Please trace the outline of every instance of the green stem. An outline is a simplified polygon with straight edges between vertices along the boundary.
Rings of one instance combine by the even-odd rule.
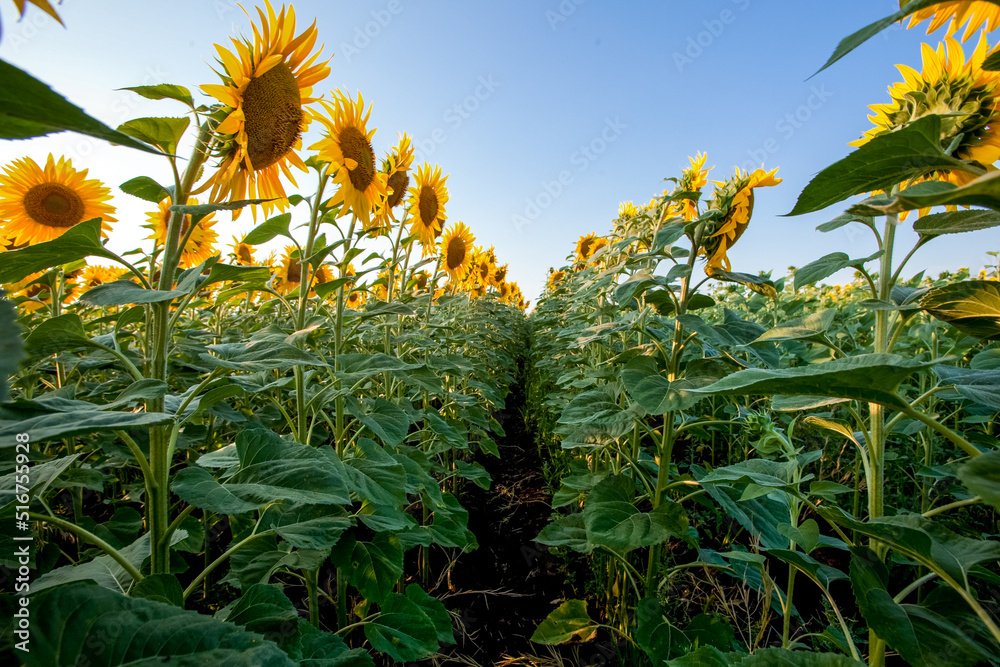
[[[214,561],[199,574],[184,591],[182,596],[185,601],[201,582],[205,578],[215,569],[229,558],[233,554],[254,540],[264,536],[270,535],[272,531],[264,531],[264,532],[252,534],[235,545],[231,547]]]

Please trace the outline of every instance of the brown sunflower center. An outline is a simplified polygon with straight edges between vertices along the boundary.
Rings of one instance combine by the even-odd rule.
[[[85,206],[80,196],[73,189],[58,183],[42,183],[31,188],[25,196],[23,202],[26,212],[36,223],[49,227],[65,229],[72,227],[81,221],[85,212]]]
[[[438,217],[439,204],[437,195],[432,187],[424,185],[420,191],[418,201],[418,208],[421,222],[426,226],[431,226]]]
[[[375,178],[375,158],[373,150],[369,141],[365,135],[355,127],[349,126],[340,133],[340,145],[344,157],[354,160],[357,164],[355,168],[349,171],[349,177],[352,185],[356,190],[365,191]]]
[[[580,253],[582,257],[586,258],[590,256],[590,249],[593,244],[595,239],[591,238],[587,238],[582,241],[580,248]]]
[[[483,280],[486,280],[489,276],[490,267],[488,263],[484,262],[480,264],[479,269],[480,275]]]
[[[426,288],[428,280],[428,274],[424,272],[420,272],[417,277],[417,283],[416,285],[417,289],[422,290]]]
[[[401,203],[409,183],[409,177],[407,171],[396,171],[389,176],[387,183],[388,187],[392,189],[392,194],[388,196],[387,204],[389,208],[394,208]]]
[[[251,80],[243,93],[242,108],[244,113],[248,155],[255,171],[266,169],[281,160],[292,148],[301,134],[303,116],[300,91],[294,75],[286,64],[282,63],[272,68],[262,75]]]
[[[495,280],[500,283],[504,283],[506,272],[506,268],[498,268],[495,274]]]
[[[301,281],[301,265],[299,260],[295,258],[289,258],[289,264],[287,272],[287,282],[292,283],[297,283]]]
[[[459,268],[464,262],[466,255],[466,241],[459,236],[456,236],[449,240],[446,252],[446,260],[447,268],[453,271]]]
[[[253,260],[250,247],[245,244],[238,244],[236,253],[238,258],[242,262],[246,264],[251,264]]]

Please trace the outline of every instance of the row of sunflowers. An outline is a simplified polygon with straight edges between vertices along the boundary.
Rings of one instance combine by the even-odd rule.
[[[550,271],[546,290],[529,318],[532,337],[528,415],[540,448],[548,453],[553,513],[535,541],[574,567],[586,562],[591,579],[540,623],[532,639],[545,646],[616,640],[622,665],[963,666],[996,665],[1000,649],[997,598],[1000,441],[1000,284],[996,268],[942,274],[935,279],[907,266],[918,250],[946,235],[1000,228],[1000,50],[990,46],[984,33],[1000,27],[1000,3],[919,1],[845,39],[828,65],[895,21],[930,22],[930,31],[948,24],[948,36],[936,47],[923,45],[923,70],[899,66],[904,80],[889,87],[890,102],[872,106],[871,127],[844,159],[818,173],[800,195],[791,216],[815,212],[837,203],[849,208],[817,230],[826,233],[850,224],[873,236],[879,252],[860,259],[835,251],[777,278],[734,271],[728,253],[744,234],[753,234],[754,199],[781,182],[775,170],[740,171],[708,188],[710,167],[702,153],[645,206],[624,202],[608,233],[582,235],[564,266]],[[816,286],[842,269],[854,269],[855,280],[847,286]],[[896,230],[909,218],[918,239],[907,249]],[[967,24],[963,42],[985,29],[969,55],[953,34]]]
[[[504,409],[523,345],[524,296],[493,247],[479,247],[465,223],[447,224],[448,178],[437,164],[415,165],[411,139],[404,133],[379,163],[373,147],[372,107],[359,95],[314,92],[331,72],[315,23],[300,32],[294,9],[263,2],[248,14],[253,34],[215,48],[220,82],[200,86],[211,101],[202,105],[185,86],[163,83],[127,89],[144,98],[185,110],[177,117],[138,118],[113,129],[90,117],[28,73],[0,60],[0,80],[11,103],[0,119],[0,137],[24,139],[70,128],[162,159],[162,176],[136,175],[118,188],[150,205],[143,249],[119,254],[107,240],[132,225],[119,220],[110,189],[64,158],[17,159],[0,171],[0,282],[10,294],[0,300],[0,454],[3,572],[24,574],[23,598],[3,593],[0,606],[25,621],[0,636],[1,662],[34,665],[164,662],[241,665],[370,665],[423,660],[456,643],[451,610],[440,599],[457,555],[476,548],[462,491],[492,483],[481,458],[498,455],[504,430],[494,416]],[[221,218],[251,213],[255,227],[220,248]],[[305,151],[302,138],[315,121],[322,135]],[[31,2],[55,16],[46,0]]]

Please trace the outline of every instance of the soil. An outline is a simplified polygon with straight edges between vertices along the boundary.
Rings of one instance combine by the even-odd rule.
[[[437,664],[496,665],[544,664],[527,661],[529,656],[546,656],[553,665],[554,654],[547,647],[531,643],[530,638],[541,621],[564,600],[584,595],[573,589],[571,581],[586,581],[584,575],[572,576],[571,569],[585,567],[582,563],[569,563],[533,540],[551,518],[550,498],[542,472],[542,462],[532,437],[525,429],[523,385],[514,384],[506,401],[506,408],[494,416],[507,434],[498,440],[500,458],[482,454],[478,460],[490,473],[493,483],[488,491],[470,484],[463,489],[461,501],[470,514],[469,528],[477,537],[480,548],[459,556],[450,574],[450,582],[434,592],[457,617],[455,624],[456,646],[443,649]]]

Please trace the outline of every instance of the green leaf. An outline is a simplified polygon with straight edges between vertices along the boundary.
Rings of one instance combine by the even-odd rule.
[[[31,652],[21,654],[28,667],[49,667],[53,665],[78,665],[154,664],[168,661],[181,665],[225,665],[229,667],[293,667],[294,663],[274,643],[234,625],[152,600],[127,598],[117,592],[84,583],[75,583],[40,592],[32,598]]]
[[[195,105],[189,90],[183,86],[171,84],[161,83],[161,84],[137,86],[122,88],[122,90],[128,90],[136,93],[145,98],[154,100],[167,99],[172,99],[182,102],[191,107]]]
[[[916,515],[903,515],[873,519],[863,523],[842,510],[831,506],[821,507],[820,512],[825,518],[864,535],[875,538],[901,554],[912,558],[931,570],[941,573],[960,583],[965,582],[971,569],[980,563],[1000,560],[1000,542],[972,539],[958,535],[940,524]]]
[[[92,412],[88,410],[73,411],[42,415],[22,420],[0,420],[0,437],[7,446],[13,447],[15,434],[29,431],[33,442],[67,437],[92,433],[155,426],[173,422],[173,416],[165,413],[125,412]]]
[[[950,183],[939,181],[935,181],[913,185],[891,199],[882,203],[854,206],[851,210],[863,209],[874,216],[946,205],[980,206],[996,210],[1000,209],[1000,172],[991,172],[976,178],[965,185],[957,187]],[[937,232],[941,233],[955,233],[959,231],[971,231],[966,229],[956,229],[955,232]]]
[[[665,618],[665,611],[655,598],[644,598],[637,603],[636,612],[638,623],[634,636],[636,642],[649,658],[654,665],[662,665],[667,660],[681,651],[690,644],[689,637]]]
[[[386,654],[396,661],[403,662],[417,661],[435,652],[438,648],[437,631],[433,622],[423,611],[420,605],[401,595],[391,592],[380,606],[380,614],[364,626],[365,635],[373,648]]]
[[[388,446],[394,447],[400,444],[408,433],[411,422],[409,415],[395,404],[381,397],[377,397],[374,402],[365,412],[353,411],[354,416],[377,436]]]
[[[698,385],[685,378],[671,382],[659,370],[653,357],[640,356],[631,360],[621,371],[621,378],[627,392],[646,412],[652,415],[662,415],[668,412],[689,409],[705,397],[692,391]],[[711,383],[710,379],[700,384],[704,386]]]
[[[69,313],[56,317],[46,319],[33,329],[24,342],[25,351],[32,357],[40,357],[74,349],[82,347],[96,347],[95,343],[87,336],[80,316],[74,313]]]
[[[42,82],[7,62],[0,60],[0,139],[25,139],[65,131],[71,131],[159,155],[156,149],[136,141],[130,137],[114,130],[86,114],[83,110],[69,102]]]
[[[378,504],[393,506],[406,504],[406,472],[404,467],[375,442],[367,438],[359,438],[358,447],[362,456],[345,459],[345,474],[351,488],[362,500]]]
[[[58,237],[50,241],[30,245],[24,248],[3,253],[3,262],[0,262],[0,283],[17,283],[33,273],[93,256],[111,259],[118,259],[115,254],[105,249],[101,242],[101,219],[96,218],[78,223]]]
[[[846,574],[835,568],[821,563],[807,554],[798,551],[779,549],[768,549],[767,554],[793,566],[807,576],[815,583],[825,590],[829,590],[830,584],[834,581],[848,578]]]
[[[139,176],[123,183],[118,187],[124,192],[149,202],[157,203],[171,196],[171,191],[158,183],[150,177],[143,176]]]
[[[249,631],[268,635],[281,629],[283,625],[298,619],[298,614],[292,602],[279,590],[273,586],[262,584],[255,584],[246,588],[234,605],[219,613],[216,617],[226,622],[245,627]]]
[[[223,203],[204,204],[194,205],[172,205],[169,210],[177,212],[183,215],[190,215],[192,224],[196,224],[202,219],[211,213],[223,210],[229,210],[229,211],[241,209],[247,206],[256,205],[270,201],[274,201],[274,199],[253,199],[251,200],[240,200]]]
[[[567,600],[547,616],[534,632],[530,640],[536,643],[546,645],[556,645],[566,643],[576,638],[584,642],[594,639],[599,625],[588,617],[585,600]]]
[[[938,667],[971,665],[990,658],[990,653],[967,635],[972,623],[961,622],[956,625],[955,613],[940,614],[930,608],[918,605],[898,604],[887,591],[889,573],[880,559],[868,547],[851,547],[850,579],[861,612],[870,627],[910,664],[916,667]],[[935,604],[928,598],[928,604]]]
[[[935,362],[920,362],[889,354],[863,354],[851,357],[785,369],[750,369],[739,371],[709,386],[694,391],[706,394],[725,396],[764,395],[825,395],[833,397],[862,400],[878,403],[891,407],[902,408],[905,403],[894,393],[901,382],[916,372],[933,366]]]
[[[938,115],[927,115],[901,129],[876,136],[843,159],[821,171],[803,190],[789,215],[799,215],[820,210],[854,195],[875,190],[890,190],[894,184],[938,170],[955,170],[968,171],[968,167],[962,161],[947,155],[941,147],[941,121]]]
[[[840,252],[832,253],[810,263],[796,271],[794,277],[794,289],[800,289],[824,279],[843,269],[850,267],[860,268],[866,263],[879,257],[884,253],[880,251],[864,259],[851,259],[847,254]]]
[[[767,278],[750,274],[738,272],[729,272],[716,269],[712,273],[710,277],[716,280],[734,283],[742,285],[754,292],[765,296],[772,299],[777,297],[777,292],[773,281]]]
[[[689,519],[680,504],[665,500],[661,505],[651,512],[641,512],[633,504],[635,498],[634,479],[623,476],[611,476],[596,485],[587,497],[583,514],[589,542],[618,551],[623,551],[662,543],[672,538],[686,539]]]
[[[239,266],[216,263],[211,268],[208,276],[203,283],[198,284],[200,289],[221,282],[242,282],[265,283],[270,277],[270,270],[266,267]]]
[[[903,19],[911,14],[934,5],[942,3],[947,0],[914,0],[901,7],[898,11],[863,28],[843,39],[829,59],[817,72],[818,73],[829,67],[869,39],[894,23]]]
[[[557,547],[566,547],[585,554],[590,554],[597,546],[589,541],[587,531],[582,513],[576,513],[559,518],[545,527],[534,540],[540,544]]]
[[[453,630],[451,617],[447,609],[440,600],[429,595],[417,584],[411,584],[406,587],[405,593],[407,598],[421,609],[434,624],[438,642],[442,644],[456,644]]]
[[[21,360],[25,357],[24,346],[21,335],[22,329],[17,323],[17,313],[10,301],[4,298],[0,298],[0,402],[5,402],[10,399],[8,378],[16,372]]]
[[[1000,451],[994,451],[972,458],[958,470],[958,479],[974,494],[982,497],[985,502],[995,508],[1000,510]]]
[[[942,386],[951,385],[964,398],[972,402],[1000,411],[1000,374],[993,370],[980,370],[950,366],[942,364],[935,367],[934,371]]]
[[[127,591],[133,582],[132,576],[115,560],[109,555],[101,555],[88,562],[77,565],[68,565],[57,568],[43,575],[31,583],[31,589],[33,593],[64,584],[77,581],[92,580],[102,587],[116,591]],[[137,569],[141,570],[143,561],[149,557],[151,551],[149,533],[143,535],[127,546],[117,551]],[[171,536],[171,543],[176,544],[187,537],[187,532],[179,528]]]
[[[240,459],[240,469],[221,485],[204,467],[188,466],[173,477],[172,490],[183,500],[198,507],[222,514],[237,514],[262,507],[277,500],[316,505],[341,505],[350,503],[342,465],[334,452],[320,450],[298,443],[285,441],[271,431],[256,428],[243,430],[236,438],[236,446]]]
[[[149,289],[133,282],[120,280],[95,286],[82,295],[81,299],[93,305],[102,307],[156,303],[168,301],[185,296],[188,292],[181,290],[172,290],[168,291]]]
[[[458,477],[471,481],[484,490],[489,490],[492,479],[489,472],[480,464],[476,462],[470,463],[456,459],[455,464]]]
[[[919,305],[934,317],[950,324],[965,334],[981,339],[1000,339],[1000,283],[993,281],[977,281],[960,282],[933,289],[923,296]]]
[[[175,154],[179,142],[190,123],[190,118],[186,117],[175,118],[170,116],[165,118],[140,118],[127,121],[117,128],[119,132],[159,147],[169,154]]]
[[[808,519],[795,527],[790,524],[778,524],[777,531],[799,545],[807,554],[815,549],[819,542],[820,533],[818,523],[813,519]]]
[[[403,573],[403,552],[398,538],[388,533],[377,533],[371,542],[357,542],[350,558],[350,582],[369,600],[380,605],[392,592],[396,582]]]
[[[176,576],[172,574],[157,574],[146,576],[134,586],[130,592],[130,597],[151,600],[180,608],[184,607],[183,590]]]
[[[272,530],[295,548],[319,550],[329,550],[338,542],[342,534],[355,523],[342,507],[334,505],[290,505],[282,503],[275,503],[268,506],[261,518],[261,526]]]
[[[244,239],[244,242],[250,245],[260,245],[266,243],[279,235],[290,238],[289,225],[291,221],[291,213],[284,213],[268,219],[249,232]]]
[[[1000,212],[988,210],[967,210],[938,213],[917,218],[913,226],[914,230],[922,236],[927,237],[976,231],[1000,226]]]

